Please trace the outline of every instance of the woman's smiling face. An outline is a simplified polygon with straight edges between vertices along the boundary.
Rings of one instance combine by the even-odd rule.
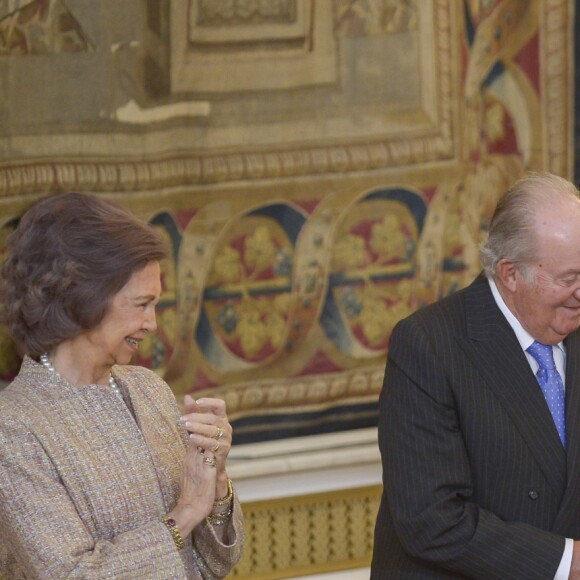
[[[98,326],[84,334],[84,338],[94,349],[95,358],[108,365],[119,364],[129,364],[139,345],[147,333],[155,331],[157,327],[156,320],[155,308],[161,294],[160,266],[158,262],[151,262],[142,269],[134,273],[122,289],[116,294],[112,298],[104,318]]]

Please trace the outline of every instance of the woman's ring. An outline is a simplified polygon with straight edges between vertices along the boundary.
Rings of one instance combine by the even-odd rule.
[[[216,427],[217,431],[216,432],[216,436],[215,434],[214,439],[218,440],[224,436],[225,432],[221,427],[217,426]]]
[[[211,452],[215,454],[219,450],[220,446],[219,440],[215,446],[215,447],[211,449]]]
[[[203,458],[203,462],[211,467],[216,467],[216,459],[212,457],[206,456]]]

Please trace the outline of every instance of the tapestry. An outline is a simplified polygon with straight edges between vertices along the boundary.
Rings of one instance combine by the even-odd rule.
[[[171,248],[171,259],[162,265],[163,294],[157,310],[158,330],[143,343],[135,362],[151,368],[167,380],[176,395],[223,397],[239,443],[375,426],[390,333],[397,321],[424,305],[467,285],[479,270],[478,250],[498,197],[524,172],[548,170],[569,178],[572,170],[572,34],[568,23],[574,10],[571,0],[332,0],[292,0],[271,2],[182,0],[163,2],[124,1],[113,24],[110,2],[88,3],[57,0],[0,0],[0,252],[23,211],[39,197],[69,190],[89,191],[122,204],[158,228]],[[6,384],[17,372],[21,355],[0,325],[0,377]]]

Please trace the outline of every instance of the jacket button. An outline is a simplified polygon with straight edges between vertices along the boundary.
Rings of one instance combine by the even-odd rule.
[[[537,500],[539,496],[538,492],[534,490],[530,490],[532,491],[529,491],[528,495],[531,500]]]

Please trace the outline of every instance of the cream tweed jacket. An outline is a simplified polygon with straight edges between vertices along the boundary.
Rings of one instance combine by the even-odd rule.
[[[159,518],[172,509],[178,497],[180,473],[188,436],[179,424],[179,410],[170,388],[153,372],[138,366],[114,366],[112,372],[124,395],[125,402],[106,385],[74,386],[27,356],[18,376],[0,395],[0,572],[6,580],[25,578],[52,579],[76,578],[91,579],[115,578],[132,579],[212,579],[225,577],[240,558],[243,541],[241,508],[237,500],[228,530],[228,546],[219,541],[211,525],[204,521],[185,539],[186,548],[178,552],[168,530]]]

